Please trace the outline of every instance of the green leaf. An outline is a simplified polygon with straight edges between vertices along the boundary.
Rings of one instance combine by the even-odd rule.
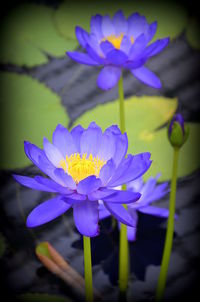
[[[18,297],[17,301],[22,302],[70,302],[71,300],[67,298],[65,298],[55,295],[44,294],[36,293],[26,293],[28,294],[23,294],[19,296]]]
[[[0,233],[0,258],[3,256],[6,248],[6,245],[4,236]]]
[[[70,38],[75,39],[75,27],[78,25],[89,31],[90,20],[92,15],[101,14],[103,15],[108,14],[112,17],[117,10],[122,9],[127,17],[134,12],[138,12],[142,14],[146,17],[149,22],[158,21],[158,27],[157,32],[155,38],[162,38],[168,36],[174,38],[184,31],[187,21],[187,15],[186,11],[183,6],[176,4],[177,3],[166,1],[158,2],[148,0],[148,1],[106,1],[86,1],[78,3],[68,3],[68,1],[64,1],[57,10],[55,14],[55,23],[58,29],[63,36]]]
[[[189,23],[186,33],[186,37],[188,41],[193,48],[200,49],[200,29],[199,31],[200,24],[199,20],[195,18],[192,18]]]
[[[23,143],[26,139],[27,140],[41,147],[43,138],[45,136],[50,139],[55,128],[58,123],[65,125],[68,125],[69,120],[65,109],[61,104],[59,97],[44,85],[26,76],[0,72],[0,79],[1,90],[0,95],[0,106],[1,104],[0,120],[1,127],[0,134],[1,139],[0,160],[0,167],[4,169],[12,169],[25,167],[31,163],[25,155]]]
[[[0,35],[2,46],[0,52],[0,61],[3,63],[9,63],[21,65],[33,66],[47,62],[47,58],[46,53],[55,56],[64,56],[66,51],[75,49],[78,44],[77,42],[69,39],[67,41],[60,36],[55,27],[53,21],[53,16],[54,10],[49,7],[40,5],[30,4],[26,4],[18,7],[14,10],[9,12],[8,16],[5,17],[2,23],[2,29]]]
[[[125,103],[126,128],[129,141],[129,147],[128,152],[132,154],[149,151],[152,155],[151,157],[153,161],[152,165],[148,172],[144,175],[146,180],[150,175],[154,176],[158,173],[163,174],[158,181],[169,180],[171,176],[172,152],[173,150],[167,138],[167,127],[157,131],[155,130],[168,122],[174,114],[177,108],[177,100],[156,96],[145,96],[141,97],[132,97],[126,100]],[[188,175],[200,167],[199,156],[198,138],[199,134],[199,124],[192,124],[190,127],[190,132],[189,139],[181,149],[181,151],[178,175],[180,177]],[[90,122],[94,121],[104,129],[113,124],[119,124],[119,107],[118,100],[107,104],[100,105],[84,114],[76,121],[76,125],[80,124],[84,127],[88,126]]]

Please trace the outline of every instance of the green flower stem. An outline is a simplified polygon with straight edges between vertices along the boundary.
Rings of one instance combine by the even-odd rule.
[[[91,254],[91,248],[90,237],[84,236],[83,237],[84,255],[84,263],[85,281],[85,288],[86,298],[86,302],[92,302],[93,300],[93,293],[92,276],[92,271]]]
[[[119,105],[120,113],[119,111],[120,119],[120,129],[123,134],[126,130],[125,129],[125,114],[124,103],[124,99],[123,82],[123,77],[122,74],[118,83],[118,87],[119,101]]]
[[[128,249],[127,230],[127,226],[123,224],[121,224],[120,233],[119,254],[119,289],[121,294],[126,293],[128,282],[129,268],[128,270],[129,264],[129,254]],[[119,102],[120,116],[120,129],[123,134],[126,131],[125,124],[125,118],[124,101],[123,80],[123,76],[121,76],[119,81],[118,84]],[[126,185],[123,185],[121,189],[126,190]],[[123,206],[126,208],[126,205]]]
[[[163,255],[162,260],[160,273],[156,292],[156,301],[162,301],[166,284],[167,275],[170,258],[172,248],[174,229],[175,204],[176,198],[177,176],[178,162],[179,152],[179,148],[174,148],[173,165],[170,196],[169,205],[169,214],[167,228],[165,242]]]

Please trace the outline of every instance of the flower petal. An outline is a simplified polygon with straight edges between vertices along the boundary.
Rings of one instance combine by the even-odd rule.
[[[59,167],[60,163],[60,161],[64,159],[64,157],[59,150],[59,149],[52,144],[50,143],[49,142],[45,137],[43,140],[43,142],[44,150],[46,155],[49,160],[55,167]]]
[[[130,49],[129,56],[129,60],[135,60],[140,56],[141,56],[142,53],[146,46],[147,42],[146,43],[146,38],[144,34],[141,34],[135,41]]]
[[[128,29],[128,23],[125,17],[124,16],[123,12],[120,10],[118,11],[117,11],[113,17],[113,22],[115,29],[115,35],[120,35],[121,33],[126,34]]]
[[[127,210],[123,207],[123,205],[115,203],[110,203],[104,202],[104,204],[107,209],[111,214],[112,215],[119,221],[125,224],[133,227],[134,226],[134,222],[131,216]]]
[[[99,219],[101,220],[106,218],[110,216],[111,216],[111,214],[104,205],[103,203],[99,203]]]
[[[37,182],[35,178],[31,178],[26,176],[16,175],[14,174],[12,175],[15,180],[22,185],[29,188],[36,190],[44,191],[49,192],[56,192],[58,191],[50,187],[44,185],[38,182]]]
[[[115,86],[118,82],[120,78],[121,74],[121,69],[116,67],[107,66],[102,69],[99,75],[97,80],[97,84],[102,90],[106,90],[110,89]]]
[[[84,131],[84,128],[80,125],[78,125],[72,129],[71,132],[72,138],[73,136],[74,144],[76,145],[77,151],[79,154],[80,152],[80,140],[82,135]]]
[[[113,159],[110,159],[101,169],[99,175],[99,179],[100,177],[103,186],[107,186],[106,185],[109,181],[115,170],[115,165]]]
[[[141,194],[140,193],[131,191],[113,190],[113,194],[110,196],[103,198],[103,201],[106,202],[119,203],[123,204],[128,203],[132,203],[136,201],[140,198]]]
[[[115,140],[116,141],[115,137],[111,132],[107,131],[105,131],[102,136],[102,139],[100,147],[98,152],[97,155],[99,158],[107,161],[112,158],[115,152],[116,144]]]
[[[88,32],[85,31],[85,30],[78,26],[76,26],[75,30],[76,36],[80,44],[84,49],[86,45],[87,44],[89,39],[89,35]]]
[[[55,168],[51,162],[50,162],[46,156],[45,152],[33,144],[30,143],[26,141],[24,143],[24,149],[27,156],[38,168],[50,177],[52,177],[53,173],[53,172]]]
[[[75,190],[76,188],[76,184],[71,176],[64,172],[65,171],[61,168],[58,168],[54,170],[54,180],[61,185],[68,188],[72,190]]]
[[[88,54],[76,52],[67,52],[67,55],[73,60],[81,64],[89,65],[94,66],[100,65],[99,64],[99,63],[93,60]]]
[[[61,185],[60,185],[52,180],[53,179],[49,179],[41,176],[36,176],[35,179],[37,182],[45,186],[50,189],[54,190],[54,192],[59,192],[57,193],[68,195],[72,194],[72,191]]]
[[[127,237],[128,241],[135,241],[136,239],[137,228],[135,227],[133,227],[127,226]]]
[[[59,124],[56,128],[53,134],[53,144],[61,153],[64,157],[65,158],[67,154],[68,156],[72,154],[77,152],[77,149],[75,143],[71,134],[66,128]]]
[[[93,175],[91,175],[84,179],[79,182],[77,186],[77,192],[80,194],[86,195],[95,191],[101,186],[101,180],[95,176]]]
[[[135,13],[130,16],[129,17],[127,21],[128,23],[128,34],[129,36],[134,38],[135,41],[137,37],[143,33],[148,29],[148,25],[147,21],[145,17],[138,14],[139,13]]]
[[[151,47],[149,46],[154,46],[154,47],[151,52],[149,52],[148,56],[151,57],[158,54],[160,52],[169,44],[170,39],[169,38],[166,38],[158,40],[153,43],[148,46]]]
[[[101,25],[103,36],[106,37],[110,36],[114,34],[115,34],[115,28],[112,21],[108,15],[104,16],[103,15],[102,22],[102,27]]]
[[[71,206],[71,205],[62,200],[63,199],[59,196],[52,199],[46,201],[41,204],[34,209],[29,215],[27,219],[26,225],[31,228],[39,226],[48,222],[56,218],[61,215],[68,210]]]
[[[120,45],[120,50],[124,52],[124,53],[128,55],[131,47],[132,45],[130,38],[128,36],[124,36]]]
[[[100,56],[101,52],[101,50],[99,49],[94,50],[89,44],[88,45],[87,43],[85,48],[90,57],[97,62],[102,65],[105,64],[106,64],[106,60],[102,57],[104,56]]]
[[[154,88],[159,89],[160,89],[162,85],[161,84],[160,80],[154,73],[144,66],[140,67],[141,68],[131,70],[132,74],[139,80],[143,82],[145,84]]]
[[[101,25],[102,27],[102,16],[98,14],[94,16],[92,16],[90,26],[91,30],[91,34],[94,34],[98,39],[99,40],[101,39],[103,35],[102,32]]]
[[[169,211],[168,209],[162,208],[151,206],[144,206],[146,207],[142,207],[137,210],[143,213],[156,216],[166,218],[169,216]]]
[[[117,66],[121,66],[127,61],[128,57],[123,51],[116,49],[114,49],[112,50],[106,54],[106,58],[108,59],[109,63]]]
[[[87,129],[85,129],[80,139],[80,143],[81,155],[87,153],[88,158],[91,153],[93,155],[91,156],[96,156],[99,150],[99,146],[101,145],[102,136],[102,132],[101,128],[94,123],[91,123]]]
[[[147,45],[149,41],[151,41],[155,34],[157,29],[157,21],[156,21],[152,23],[151,23],[148,28],[145,35],[146,37],[147,43]]]
[[[123,134],[116,135],[116,142],[115,155],[114,153],[113,158],[114,162],[117,167],[125,156],[127,152],[128,148],[128,141],[127,134],[125,133]]]
[[[100,47],[104,55],[106,56],[107,54],[108,53],[115,49],[115,48],[112,43],[107,40],[105,41],[104,41],[100,43]]]
[[[136,156],[129,155],[123,160],[116,170],[114,175],[111,179],[109,183],[108,182],[109,187],[113,187],[121,185],[129,182],[139,177],[145,173],[149,168],[151,164],[150,156],[152,155],[148,152],[144,153],[143,153],[135,155]]]
[[[75,224],[78,230],[82,235],[90,237],[93,237],[99,234],[99,229],[98,222],[99,218],[98,211],[98,201],[94,201],[92,202],[87,200],[79,203],[74,204],[73,207],[73,212]]]

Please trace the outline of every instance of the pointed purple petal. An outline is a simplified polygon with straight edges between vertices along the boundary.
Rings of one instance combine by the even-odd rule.
[[[64,157],[59,150],[59,149],[52,144],[50,143],[49,142],[45,137],[43,140],[43,142],[44,150],[46,155],[49,160],[55,167],[59,167],[60,165],[60,161],[64,159]]]
[[[146,207],[142,207],[137,210],[143,213],[156,216],[166,218],[169,216],[169,210],[167,209],[151,206],[144,206]]]
[[[74,144],[76,145],[77,151],[79,154],[80,152],[80,140],[82,135],[84,131],[84,128],[80,125],[78,125],[71,130],[71,134],[73,138]]]
[[[92,202],[87,200],[73,205],[73,212],[75,224],[78,230],[81,234],[85,236],[92,237],[97,236],[99,233],[99,229],[98,222],[99,218],[98,211],[98,201],[94,201]]]
[[[121,74],[121,69],[116,67],[106,66],[108,67],[104,67],[99,74],[97,81],[97,85],[103,90],[107,90],[110,89],[115,86],[118,82],[120,78]]]
[[[101,180],[97,178],[93,175],[91,175],[84,179],[79,182],[77,186],[77,192],[80,194],[86,195],[95,191],[101,186]]]
[[[50,177],[52,177],[53,172],[55,168],[51,162],[50,162],[46,156],[45,152],[33,144],[30,143],[26,141],[24,143],[24,149],[27,156],[38,168]]]
[[[108,185],[114,187],[114,186],[118,186],[129,182],[143,175],[149,168],[151,164],[151,162],[150,158],[151,154],[149,152],[145,152],[145,153],[138,154],[134,156],[130,155],[127,156],[121,163],[118,167],[113,177],[110,181]]]
[[[104,202],[104,204],[107,209],[116,219],[122,223],[123,223],[130,226],[134,226],[134,222],[131,216],[127,210],[123,207],[123,205],[115,203],[110,203]]]
[[[67,195],[72,194],[72,191],[61,185],[60,185],[52,180],[53,179],[49,179],[41,176],[36,176],[35,179],[37,182],[53,190],[55,191],[53,192],[58,192],[58,193]]]
[[[90,57],[88,54],[76,52],[67,52],[67,55],[73,60],[81,64],[89,65],[94,66],[100,65],[99,64],[99,63],[95,61],[91,58]]]
[[[101,144],[98,152],[97,155],[99,158],[107,161],[112,158],[115,152],[116,145],[115,141],[116,141],[115,137],[111,132],[107,131],[103,133],[102,138]]]
[[[17,175],[13,174],[13,178],[19,183],[24,186],[32,189],[37,190],[49,192],[58,192],[55,189],[45,185],[38,182],[37,181],[35,178],[31,178],[26,176]]]
[[[71,205],[62,200],[60,196],[54,198],[44,202],[35,208],[28,216],[26,225],[30,228],[39,226],[48,222],[56,218],[61,215],[68,210],[71,206]]]
[[[76,36],[80,44],[84,49],[86,45],[87,44],[89,39],[89,35],[88,32],[85,31],[85,30],[78,26],[76,26],[75,30]]]
[[[76,184],[71,176],[64,172],[65,171],[61,168],[58,168],[54,170],[54,180],[61,185],[68,188],[72,190],[75,190],[76,188]]]
[[[147,68],[143,66],[144,67],[139,67],[141,68],[131,70],[132,74],[139,80],[143,82],[143,83],[156,89],[160,89],[162,85],[161,84],[160,79],[151,71]]]
[[[102,37],[103,36],[101,28],[102,24],[102,16],[97,14],[98,15],[92,16],[90,26],[91,30],[91,34],[93,34],[100,40]]]
[[[118,203],[124,204],[127,203],[132,203],[136,201],[140,198],[141,194],[137,192],[127,191],[113,190],[113,195],[103,198],[103,201],[107,202]]]
[[[80,142],[81,155],[82,155],[87,152],[87,156],[88,158],[91,153],[93,157],[96,156],[99,150],[99,148],[101,144],[102,136],[102,132],[101,128],[94,123],[93,123],[86,129],[85,129],[81,137]]]
[[[124,52],[124,53],[128,55],[132,44],[130,38],[128,36],[124,36],[120,45],[120,50]]]
[[[118,12],[117,11],[113,17],[113,22],[115,29],[115,33],[116,35],[120,35],[121,33],[126,34],[128,30],[128,23],[125,17],[124,16],[123,12],[120,9]]]
[[[169,44],[170,39],[168,38],[163,38],[165,39],[161,39],[156,41],[149,46],[150,47],[152,45],[154,45],[154,47],[151,52],[150,52],[148,56],[151,57],[158,54],[159,53]]]
[[[102,22],[102,27],[101,25],[103,36],[106,37],[110,36],[114,34],[115,34],[115,28],[112,21],[108,15],[104,16],[103,15]]]
[[[101,169],[99,175],[99,179],[100,177],[103,186],[105,186],[109,181],[113,174],[115,170],[115,165],[113,159],[110,159]]]
[[[53,134],[53,145],[61,152],[65,159],[66,155],[70,156],[72,154],[77,152],[77,149],[75,143],[71,134],[66,128],[61,125],[58,125],[55,130]]]

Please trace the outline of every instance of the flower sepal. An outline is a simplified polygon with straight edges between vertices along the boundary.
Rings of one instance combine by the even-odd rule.
[[[172,146],[176,148],[181,148],[187,140],[189,135],[189,126],[184,123],[184,121],[183,117],[179,114],[176,114],[169,123],[168,128],[168,138]]]

